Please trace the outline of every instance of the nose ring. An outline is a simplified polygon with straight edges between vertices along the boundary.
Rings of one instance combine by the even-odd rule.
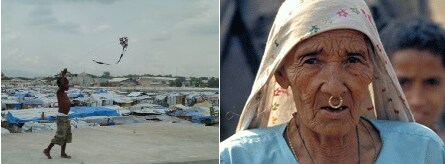
[[[335,106],[332,102],[332,98],[333,100],[334,96],[331,96],[328,101],[328,102],[330,106],[331,107],[336,109],[342,106],[343,102],[343,100],[341,96],[337,97],[339,98],[339,103],[336,105]]]

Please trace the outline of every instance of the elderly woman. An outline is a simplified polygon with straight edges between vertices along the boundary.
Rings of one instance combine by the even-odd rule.
[[[424,125],[432,129],[443,139],[445,139],[445,134],[439,127],[441,113],[445,106],[445,31],[438,25],[427,20],[410,18],[410,20],[403,20],[392,23],[382,31],[382,41],[390,59],[394,67],[395,71],[415,119],[419,123]]]
[[[238,127],[238,132],[220,144],[220,163],[443,163],[445,156],[444,143],[434,132],[425,127],[413,122],[413,118],[392,67],[383,49],[373,20],[366,4],[360,0],[344,0],[340,1],[322,0],[287,0],[281,6],[270,32],[264,56],[250,96],[243,110]]]

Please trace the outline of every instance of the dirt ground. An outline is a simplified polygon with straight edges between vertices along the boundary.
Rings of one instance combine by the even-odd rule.
[[[141,123],[137,124],[128,124],[111,127],[92,127],[73,129],[73,142],[68,144],[66,152],[73,157],[70,159],[64,159],[60,158],[60,146],[56,145],[51,152],[53,159],[48,159],[43,155],[42,150],[47,146],[54,135],[55,131],[29,133],[5,134],[1,135],[1,163],[7,164],[24,163],[81,163],[85,164],[92,163],[200,163],[218,163],[218,127],[207,127],[202,125],[192,124],[156,123]]]

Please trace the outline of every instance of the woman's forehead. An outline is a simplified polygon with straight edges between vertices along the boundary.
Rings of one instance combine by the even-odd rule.
[[[365,50],[366,46],[365,35],[359,31],[347,29],[343,29],[341,30],[337,30],[327,31],[313,36],[305,40],[298,44],[294,48],[294,52],[300,52],[305,51],[308,49],[312,51],[314,49],[333,49],[340,50],[344,49]]]
[[[302,45],[305,44],[316,42],[325,41],[335,41],[333,40],[340,41],[362,41],[364,44],[364,34],[358,31],[349,29],[342,29],[338,30],[333,30],[324,32],[313,36],[305,40],[301,43]]]

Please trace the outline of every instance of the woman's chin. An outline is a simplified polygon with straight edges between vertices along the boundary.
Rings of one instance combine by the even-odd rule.
[[[350,113],[347,111],[342,111],[342,113],[333,113],[335,114],[329,113],[325,113],[326,115],[321,114],[323,113],[319,113],[318,118],[319,120],[315,122],[321,123],[314,126],[313,127],[316,132],[322,135],[331,136],[342,136],[346,134],[352,130],[355,126],[353,118],[351,118]]]

